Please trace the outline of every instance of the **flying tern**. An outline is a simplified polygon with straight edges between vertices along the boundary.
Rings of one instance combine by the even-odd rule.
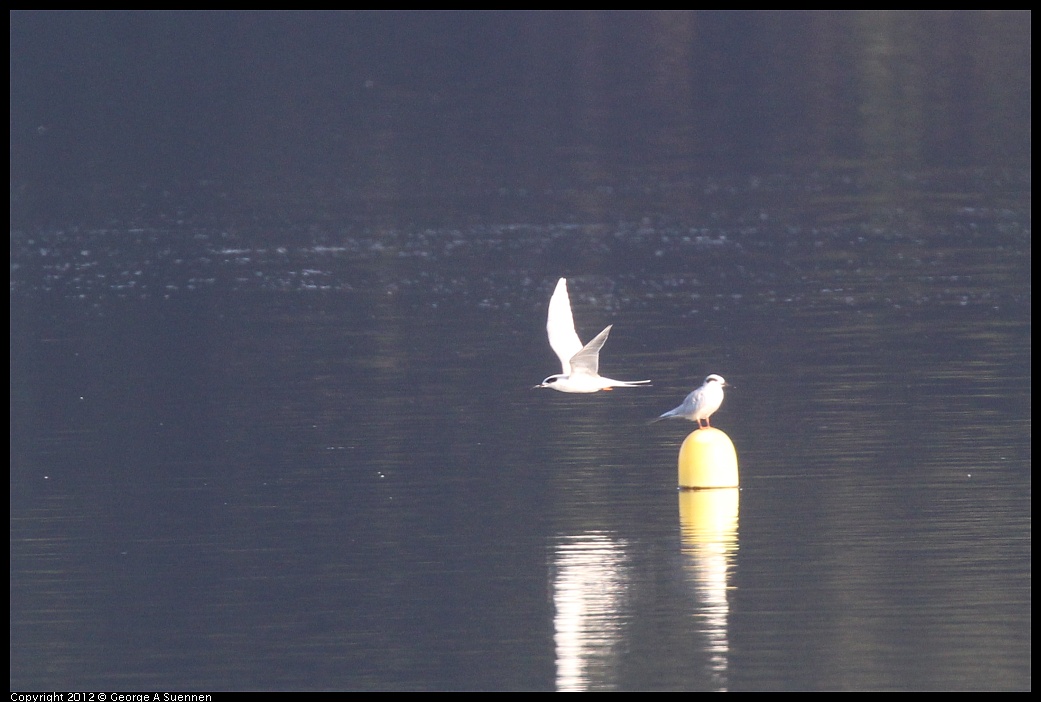
[[[550,388],[567,393],[591,393],[616,387],[635,387],[648,384],[651,380],[621,381],[600,376],[598,372],[599,354],[613,325],[609,325],[587,344],[583,345],[576,332],[565,278],[560,278],[549,303],[547,322],[547,331],[550,345],[561,361],[562,372],[548,377],[535,388]]]

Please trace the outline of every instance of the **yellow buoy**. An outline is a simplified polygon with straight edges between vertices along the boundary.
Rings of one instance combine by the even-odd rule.
[[[710,427],[697,429],[688,435],[680,448],[678,465],[679,469],[679,487],[684,488],[708,488],[737,487],[739,483],[736,451],[730,438],[723,431]]]

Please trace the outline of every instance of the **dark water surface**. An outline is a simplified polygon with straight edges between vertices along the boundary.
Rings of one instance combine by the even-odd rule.
[[[11,680],[16,690],[624,690],[1031,689],[1031,379],[1029,15],[1001,13],[645,13],[12,14],[11,394]],[[646,422],[676,404],[710,372],[733,384],[712,423],[733,438],[740,462],[740,490],[677,492],[676,455],[690,422]],[[580,337],[614,324],[600,361],[606,376],[653,380],[653,386],[578,396],[531,388],[559,368],[545,337],[546,304],[558,277],[567,276]]]

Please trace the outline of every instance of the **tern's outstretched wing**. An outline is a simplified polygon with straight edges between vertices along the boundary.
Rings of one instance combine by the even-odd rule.
[[[583,349],[583,345],[576,332],[565,278],[560,278],[549,303],[547,322],[547,331],[550,345],[560,360],[563,374],[568,375],[572,372],[571,359]],[[594,355],[594,373],[596,365],[596,360]]]
[[[571,373],[584,373],[596,376],[598,375],[598,363],[600,351],[607,339],[610,331],[613,325],[609,325],[579,351],[570,359]]]

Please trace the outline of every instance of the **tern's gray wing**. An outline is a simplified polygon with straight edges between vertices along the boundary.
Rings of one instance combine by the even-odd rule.
[[[598,375],[598,364],[600,351],[607,339],[610,331],[613,325],[609,325],[579,351],[570,358],[571,374],[580,373],[590,374],[594,376]]]
[[[706,390],[705,386],[701,386],[690,393],[684,401],[683,406],[688,415],[693,415],[695,411],[703,405],[705,400]]]
[[[560,278],[550,301],[547,319],[547,331],[550,345],[560,360],[563,374],[570,375],[572,371],[571,359],[583,350],[583,345],[575,330],[566,282],[565,278]]]
[[[662,414],[656,418],[649,421],[652,423],[664,419],[676,417],[691,419],[696,405],[699,389],[689,393],[680,405]]]

